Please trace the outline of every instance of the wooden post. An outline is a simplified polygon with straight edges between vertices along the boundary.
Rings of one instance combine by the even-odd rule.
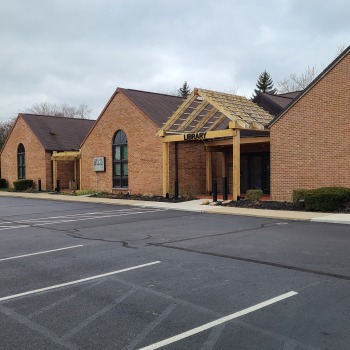
[[[236,129],[236,136],[233,137],[233,200],[237,202],[237,197],[240,196],[240,129]]]
[[[169,192],[169,144],[171,144],[167,142],[163,142],[163,197],[166,197]]]
[[[57,181],[57,160],[54,159],[53,162],[53,190],[55,190]]]
[[[209,194],[212,190],[212,152],[209,151],[207,147],[205,148],[206,154],[206,194]]]
[[[81,191],[82,187],[82,159],[80,156],[79,163],[79,170],[80,174],[79,183],[79,188]]]

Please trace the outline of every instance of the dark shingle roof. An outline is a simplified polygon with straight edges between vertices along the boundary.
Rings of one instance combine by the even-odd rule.
[[[271,114],[275,116],[277,115],[285,108],[298,96],[303,92],[301,91],[296,91],[294,92],[290,92],[282,94],[272,94],[261,92],[253,99],[253,103],[254,102],[266,110]]]
[[[36,136],[44,148],[49,151],[59,151],[80,150],[80,144],[94,124],[96,120],[80,119],[39,115],[27,114],[19,114]]]
[[[161,127],[183,102],[185,100],[181,97],[149,92],[135,90],[129,89],[117,88],[124,94],[141,110],[158,126]]]

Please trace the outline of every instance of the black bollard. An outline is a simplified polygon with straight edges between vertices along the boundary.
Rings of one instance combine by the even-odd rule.
[[[223,201],[228,200],[228,181],[227,177],[223,177],[222,180],[222,187]]]
[[[42,183],[40,177],[38,180],[38,191],[41,192],[42,190]]]
[[[212,185],[213,201],[213,202],[217,202],[217,180],[215,179],[213,179]]]
[[[177,200],[178,200],[179,195],[178,180],[179,179],[175,179],[175,184],[174,191],[175,189],[174,194],[174,199]]]
[[[57,179],[57,183],[56,192],[58,192],[59,194],[60,190],[60,181],[61,180]]]

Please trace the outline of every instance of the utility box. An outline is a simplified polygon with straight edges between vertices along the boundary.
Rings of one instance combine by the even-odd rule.
[[[77,190],[77,181],[75,180],[69,180],[69,189],[72,190]]]

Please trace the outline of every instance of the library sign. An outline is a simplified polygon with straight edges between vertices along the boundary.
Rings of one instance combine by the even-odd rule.
[[[188,133],[184,134],[184,140],[187,141],[196,141],[201,140],[199,141],[205,140],[206,132],[200,132],[196,133]]]

